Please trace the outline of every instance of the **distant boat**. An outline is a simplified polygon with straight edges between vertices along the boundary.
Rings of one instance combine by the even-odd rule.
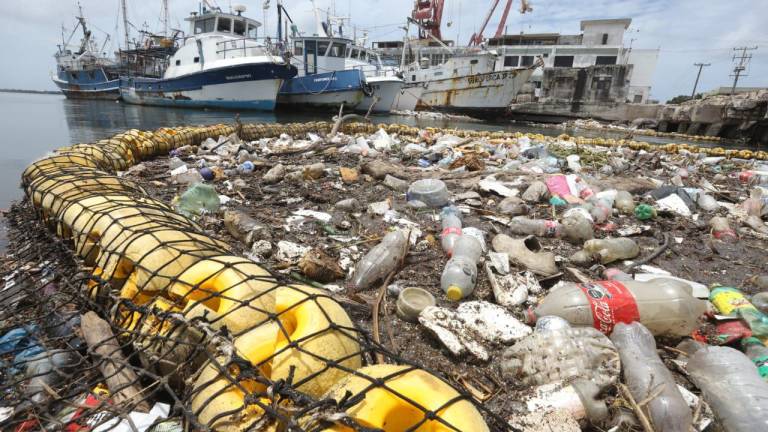
[[[371,107],[371,112],[390,112],[399,96],[404,85],[403,79],[398,75],[395,67],[383,65],[378,53],[358,45],[352,45],[347,51],[345,67],[349,69],[358,69],[363,71],[367,84],[371,87],[372,94],[366,94],[359,106],[360,109],[366,110]]]
[[[68,40],[64,40],[54,56],[57,63],[56,74],[51,77],[53,81],[61,90],[67,98],[100,99],[115,100],[120,97],[119,86],[119,75],[117,63],[100,53],[91,32],[87,27],[86,20],[80,7],[80,16],[76,17],[78,21]],[[79,26],[82,30],[83,35],[78,48],[74,51],[69,48],[69,42]]]
[[[254,20],[241,16],[246,7],[236,6],[237,15],[224,13],[219,9],[203,9],[200,14],[194,13],[187,19],[191,24],[190,35],[185,38],[178,49],[168,60],[168,65],[161,78],[137,75],[121,77],[120,91],[124,101],[132,104],[180,107],[267,110],[274,110],[278,91],[284,81],[296,75],[296,69],[283,59],[277,47],[272,44],[268,38],[259,41],[257,32],[261,24]]]

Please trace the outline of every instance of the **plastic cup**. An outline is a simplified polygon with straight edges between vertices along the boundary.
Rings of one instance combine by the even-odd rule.
[[[411,322],[416,322],[421,311],[427,307],[436,305],[436,301],[433,295],[427,291],[423,289],[415,287],[409,287],[402,290],[398,296],[396,304],[396,313],[403,320]]]

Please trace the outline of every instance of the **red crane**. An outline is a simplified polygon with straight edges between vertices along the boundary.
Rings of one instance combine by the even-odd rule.
[[[429,39],[431,36],[439,40],[442,40],[440,28],[444,6],[444,0],[414,0],[414,8],[412,12],[412,17],[419,25],[419,39]]]
[[[483,40],[483,33],[495,10],[498,5],[500,0],[493,0],[492,4],[478,32],[473,34],[469,42],[468,46],[478,46]],[[500,37],[503,33],[506,22],[513,0],[507,0],[501,19],[496,29],[495,37]],[[523,14],[532,10],[527,0],[522,0],[521,3],[520,13]]]

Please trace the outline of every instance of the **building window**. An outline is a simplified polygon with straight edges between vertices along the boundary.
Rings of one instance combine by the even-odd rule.
[[[534,56],[522,56],[521,59],[520,66],[529,66],[533,65],[534,61]]]
[[[595,65],[615,65],[617,62],[617,56],[597,56],[596,59]]]
[[[199,63],[200,59],[200,57],[194,57],[193,62],[195,63]]]
[[[181,62],[180,59],[177,59],[175,63],[176,66],[180,66]]]
[[[507,67],[517,67],[519,64],[519,56],[505,56],[504,59],[504,66]]]
[[[604,33],[602,36],[602,45],[607,45],[608,43],[608,33]]]
[[[573,67],[574,57],[575,56],[555,56],[554,61],[554,67]]]

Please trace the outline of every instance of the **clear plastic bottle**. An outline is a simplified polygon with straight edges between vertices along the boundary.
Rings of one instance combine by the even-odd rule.
[[[749,358],[737,350],[727,347],[706,346],[692,355],[687,365],[687,370],[694,383],[702,391],[704,399],[707,401],[723,429],[727,432],[748,432],[768,430],[768,383],[763,381]]]
[[[508,226],[509,229],[512,233],[522,235],[534,235],[540,237],[559,237],[561,233],[562,228],[559,222],[555,221],[540,219],[531,219],[524,216],[515,216],[510,222]]]
[[[471,235],[462,235],[458,239],[455,245],[452,257],[446,264],[441,277],[441,287],[450,300],[457,301],[470,295],[474,290],[477,279],[477,264],[482,252],[482,246],[478,239]]]
[[[752,337],[742,339],[742,346],[745,350],[745,354],[750,358],[757,368],[760,375],[764,380],[768,380],[768,349],[760,339]]]
[[[635,281],[598,281],[586,284],[567,284],[550,292],[531,313],[528,319],[532,322],[538,317],[549,315],[560,316],[576,326],[592,326],[609,335],[616,323],[639,321],[649,329],[654,335],[687,336],[696,328],[698,319],[706,311],[706,302],[693,297],[691,286],[684,282],[672,279],[657,278],[645,282]]]
[[[597,239],[587,240],[584,244],[583,248],[585,252],[599,260],[603,264],[607,264],[618,260],[634,258],[640,254],[639,246],[634,240],[627,238],[608,238],[606,239]]]
[[[711,227],[713,237],[720,240],[734,242],[739,240],[735,232],[730,226],[728,219],[724,217],[716,216],[710,219],[709,223],[710,229]]]
[[[626,214],[630,215],[633,214],[635,207],[635,203],[632,194],[626,191],[621,190],[617,192],[614,202],[615,208],[619,210],[622,214]]]
[[[768,337],[768,316],[756,308],[744,295],[741,291],[735,288],[721,286],[711,290],[709,299],[721,314],[737,316],[746,322],[755,337]]]
[[[654,430],[662,432],[688,432],[692,424],[692,416],[687,404],[679,391],[672,375],[658,355],[654,337],[648,329],[638,322],[634,322],[630,324],[617,323],[610,338],[618,350],[620,357],[625,381],[633,397],[639,402],[650,395],[660,391],[647,405]]]
[[[454,206],[445,206],[441,212],[441,223],[442,227],[441,236],[441,244],[444,251],[449,257],[452,255],[455,243],[462,233],[462,223],[460,210]]]
[[[407,233],[402,230],[398,230],[389,233],[358,262],[353,273],[350,284],[354,291],[368,289],[375,282],[383,278],[396,268],[403,252],[407,241]]]
[[[578,213],[575,213],[563,219],[561,231],[562,237],[572,243],[579,244],[594,237],[594,233],[593,226],[590,220],[589,220]]]

